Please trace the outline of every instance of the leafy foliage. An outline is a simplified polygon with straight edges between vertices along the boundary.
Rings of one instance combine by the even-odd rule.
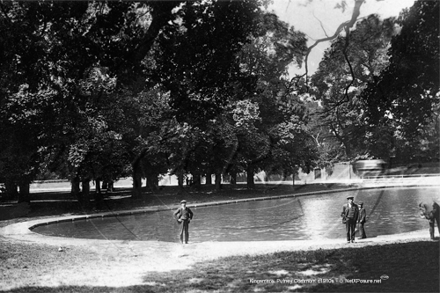
[[[394,19],[380,20],[375,14],[356,24],[356,29],[345,37],[338,38],[326,52],[318,70],[312,78],[314,93],[320,102],[317,119],[321,122],[316,127],[317,134],[324,130],[322,138],[332,136],[335,140],[331,139],[326,142],[341,146],[340,151],[335,153],[333,158],[326,158],[327,162],[337,159],[350,160],[359,155],[367,154],[370,150],[366,146],[375,139],[369,140],[368,128],[370,123],[365,112],[365,101],[361,99],[360,95],[368,82],[373,82],[380,73],[387,62],[386,52],[389,47],[389,43],[394,32]]]
[[[401,15],[399,22],[402,26],[401,32],[392,39],[389,51],[390,60],[388,66],[382,70],[375,80],[369,82],[367,87],[362,94],[362,98],[367,102],[367,115],[371,126],[380,128],[387,127],[392,129],[392,140],[388,147],[399,154],[402,150],[396,150],[403,146],[414,149],[409,153],[405,151],[405,155],[400,156],[399,160],[405,159],[420,155],[420,151],[427,154],[425,160],[433,156],[427,153],[425,147],[419,146],[420,141],[432,141],[432,136],[426,136],[435,121],[439,102],[439,16],[439,1],[417,1],[409,11]]]

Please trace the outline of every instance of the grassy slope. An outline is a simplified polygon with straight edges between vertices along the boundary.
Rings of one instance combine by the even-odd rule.
[[[378,246],[329,250],[286,252],[257,256],[230,257],[198,264],[190,270],[148,274],[144,278],[145,285],[122,287],[118,288],[83,286],[39,287],[23,287],[9,292],[208,292],[285,292],[289,291],[310,292],[439,292],[439,242],[417,242]],[[62,254],[52,254],[46,251],[44,247],[20,247],[9,248],[22,253],[38,255],[38,257],[24,256],[18,257],[16,264],[8,263],[11,270],[24,275],[31,270],[44,270],[50,267],[55,270],[66,262],[75,269],[80,269],[82,260],[90,264],[101,261],[87,251],[77,251],[70,253],[68,258]],[[378,284],[343,284],[336,280],[345,279],[349,280],[356,279],[374,280],[383,275],[389,276],[389,280],[383,280]],[[334,280],[334,284],[317,284],[318,279]],[[298,281],[315,279],[315,283],[309,284],[293,283]],[[309,276],[303,273],[308,271],[325,272],[321,274]],[[255,280],[265,280],[264,283],[256,283]],[[36,263],[36,259],[41,260],[40,264]],[[6,277],[3,270],[2,277]],[[3,251],[1,259],[5,256]]]

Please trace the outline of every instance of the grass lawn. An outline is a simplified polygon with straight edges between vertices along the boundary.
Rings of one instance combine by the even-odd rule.
[[[178,273],[156,274],[145,277],[146,282],[155,282],[156,286],[144,286],[144,288],[155,292],[178,292],[181,284],[185,284],[185,289],[189,291],[217,290],[221,292],[284,292],[288,291],[327,292],[439,292],[439,249],[438,242],[421,242],[404,244],[333,250],[286,252],[250,257],[231,257],[200,264],[196,268]],[[376,284],[363,284],[360,280],[380,280],[381,275],[384,280]],[[143,292],[134,288],[121,292]],[[347,283],[350,281],[357,282],[358,278],[360,283]],[[386,281],[385,275],[389,277]]]
[[[73,246],[60,254],[50,245],[11,241],[0,235],[0,290],[9,290],[9,292],[257,292],[439,292],[439,241],[404,242],[400,243],[348,248],[323,250],[287,251],[261,255],[237,256],[203,261],[186,269],[163,272],[145,272],[139,285],[123,285],[107,287],[92,285],[95,278],[119,266],[127,270],[131,267],[144,267],[148,259],[136,255],[120,256],[107,252],[97,252],[89,247]],[[337,185],[295,186],[265,186],[253,191],[227,189],[217,192],[210,190],[188,191],[165,190],[157,194],[148,194],[145,198],[137,200],[126,199],[108,200],[107,208],[115,210],[165,204],[176,204],[182,197],[192,202],[212,201],[305,192],[341,188]],[[49,217],[69,213],[77,214],[87,212],[73,203],[53,202],[44,202],[45,198],[54,198],[55,194],[34,195],[40,202],[32,202],[30,210],[25,217],[6,219],[0,222],[0,227],[12,223],[42,217]],[[62,281],[53,282],[54,279],[61,280],[70,280],[64,285]]]
[[[242,256],[223,258],[197,264],[192,268],[178,271],[149,273],[144,276],[143,285],[119,287],[73,286],[60,286],[52,287],[48,279],[48,286],[26,286],[10,290],[10,292],[150,292],[353,292],[439,292],[439,242],[423,242],[406,243],[356,248],[351,248],[328,250],[285,252],[256,256]],[[1,269],[2,278],[14,277],[19,282],[20,278],[38,277],[51,272],[64,271],[66,265],[70,266],[73,274],[83,275],[81,270],[93,275],[93,270],[102,268],[102,260],[94,254],[81,249],[71,251],[67,254],[55,254],[46,246],[13,245],[2,248],[0,258],[3,263],[6,257],[13,258],[16,262],[6,261],[8,266]],[[377,282],[371,284],[362,282]],[[113,265],[119,265],[116,261]]]

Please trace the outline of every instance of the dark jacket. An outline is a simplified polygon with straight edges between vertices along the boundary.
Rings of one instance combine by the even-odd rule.
[[[174,212],[174,218],[175,216],[176,220],[189,220],[193,218],[193,213],[188,207],[184,208],[180,207]]]
[[[350,218],[354,220],[356,222],[358,221],[359,213],[359,209],[357,205],[353,203],[350,210],[348,204],[346,204],[343,206],[343,210],[341,214],[342,217],[347,219]]]
[[[361,209],[360,207],[359,214],[358,222],[363,224],[364,223],[366,222],[366,209],[362,207]]]
[[[421,216],[432,222],[437,218],[438,220],[439,216],[439,205],[435,202],[431,205],[422,202],[419,204],[419,208]]]

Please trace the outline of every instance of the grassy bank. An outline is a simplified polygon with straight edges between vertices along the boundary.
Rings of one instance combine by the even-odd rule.
[[[14,289],[9,292],[165,292],[370,292],[439,292],[439,242],[417,242],[356,248],[349,248],[334,250],[283,252],[258,256],[242,256],[225,258],[196,264],[191,269],[168,272],[144,274],[142,285],[117,287],[80,286],[80,280],[78,286],[52,286],[49,279],[46,286],[26,286]],[[107,266],[118,265],[117,261],[113,263],[83,249],[73,249],[64,254],[55,254],[46,247],[21,245],[2,247],[1,260],[5,261],[5,254],[16,259],[15,263],[8,261],[6,269],[2,268],[2,278],[14,278],[18,284],[30,278],[38,279],[47,274],[66,274],[66,264],[70,273],[77,277],[83,276],[85,271],[91,275],[95,269],[105,269],[104,262]]]
[[[247,257],[232,257],[197,265],[197,268],[179,273],[157,274],[145,277],[146,282],[155,282],[157,286],[145,286],[146,291],[159,292],[165,292],[169,289],[174,292],[178,292],[180,284],[186,284],[186,290],[201,290],[225,292],[284,292],[288,291],[347,292],[439,292],[439,249],[438,242],[405,243],[404,244],[334,250],[327,250],[292,252],[283,252],[259,256]],[[382,280],[377,284],[347,283],[355,279],[364,280]]]
[[[143,269],[154,256],[115,249],[100,250],[87,246],[70,246],[59,252],[56,246],[12,241],[0,235],[0,290],[9,290],[9,292],[296,292],[439,292],[439,241],[406,242],[371,246],[351,245],[347,248],[309,251],[286,251],[261,255],[237,256],[199,262],[186,269],[162,272],[153,272]],[[68,193],[48,193],[34,194],[30,206],[22,217],[11,217],[0,222],[0,227],[13,223],[44,217],[50,217],[65,214],[79,214],[101,211],[137,208],[158,205],[174,205],[184,198],[192,203],[279,195],[346,188],[347,186],[333,184],[325,185],[286,186],[282,185],[260,185],[254,190],[225,186],[223,190],[218,191],[205,187],[201,189],[186,189],[166,188],[157,193],[145,193],[144,198],[134,199],[127,197],[129,190],[119,190],[112,194],[107,194],[105,203],[99,210],[93,207],[86,209],[70,198]],[[124,278],[129,279],[133,268],[142,273],[139,281],[123,283],[106,287],[101,284],[110,284],[113,274],[124,274]],[[16,208],[15,204],[3,205],[1,212]],[[176,256],[175,262],[184,261],[185,255]]]

